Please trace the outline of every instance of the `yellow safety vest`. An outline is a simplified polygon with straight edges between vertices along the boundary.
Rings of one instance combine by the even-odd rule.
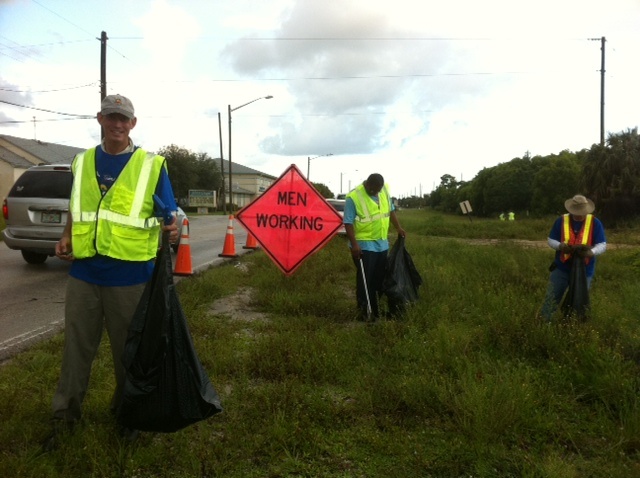
[[[570,214],[563,214],[563,225],[561,233],[561,242],[571,245],[592,245],[593,223],[593,214],[588,214],[583,222],[581,229],[576,235],[571,226]],[[563,262],[570,260],[571,254],[560,253],[560,260]],[[589,263],[589,258],[585,258],[585,263]]]
[[[386,184],[378,194],[379,203],[376,203],[368,194],[363,184],[360,184],[346,196],[353,200],[356,210],[356,217],[353,225],[357,240],[370,241],[384,239],[388,239],[388,235],[391,207],[391,200]]]
[[[114,183],[103,197],[96,179],[95,147],[75,156],[72,167],[74,178],[70,202],[70,208],[73,220],[72,227],[72,243],[74,257],[79,259],[91,257],[98,254],[126,261],[147,261],[156,257],[159,238],[160,220],[154,216],[154,207],[153,196],[165,161],[163,157],[138,149],[134,152]]]

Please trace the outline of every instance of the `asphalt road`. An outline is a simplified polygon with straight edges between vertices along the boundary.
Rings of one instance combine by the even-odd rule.
[[[43,265],[27,265],[19,251],[11,250],[0,242],[0,361],[5,360],[39,341],[50,337],[63,329],[64,313],[64,297],[69,267],[69,263],[51,256]],[[209,215],[189,217],[189,245],[194,273],[224,262],[234,258],[222,258],[218,255],[223,253],[229,220],[229,216]],[[232,220],[234,244],[234,252],[239,255],[251,251],[243,248],[246,243],[247,234],[238,221]],[[185,279],[176,275],[176,281]]]

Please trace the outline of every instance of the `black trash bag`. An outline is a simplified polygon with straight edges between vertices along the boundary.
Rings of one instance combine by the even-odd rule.
[[[405,238],[402,236],[398,236],[387,257],[387,267],[383,284],[383,293],[387,295],[388,299],[389,309],[392,315],[403,312],[407,304],[418,301],[418,288],[423,282],[422,278],[405,246]]]
[[[561,310],[565,318],[573,316],[584,321],[588,319],[590,302],[585,262],[583,258],[574,256],[571,260],[571,265],[569,286],[561,305]]]
[[[168,233],[164,233],[161,249],[156,261],[151,281],[146,286],[131,324],[122,359],[126,372],[122,401],[117,411],[117,419],[121,426],[142,431],[174,432],[222,411],[218,396],[197,356],[180,302],[173,283],[172,264],[169,246]]]

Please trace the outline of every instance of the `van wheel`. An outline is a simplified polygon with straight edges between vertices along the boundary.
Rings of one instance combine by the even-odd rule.
[[[30,264],[41,264],[45,262],[48,256],[47,254],[38,253],[30,251],[25,250],[21,250],[22,255],[25,261]]]

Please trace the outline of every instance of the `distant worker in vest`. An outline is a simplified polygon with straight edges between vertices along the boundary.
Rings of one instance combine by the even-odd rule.
[[[508,220],[510,221],[514,221],[515,219],[515,213],[512,211],[511,210],[508,214]]]
[[[135,146],[129,136],[137,121],[132,102],[122,95],[109,95],[104,98],[96,118],[103,129],[102,143],[77,155],[72,162],[73,184],[66,226],[62,237],[56,245],[56,256],[67,261],[71,261],[65,299],[65,342],[59,382],[52,401],[53,429],[43,444],[43,450],[55,449],[59,444],[61,434],[70,432],[81,419],[81,406],[86,393],[93,361],[97,353],[104,327],[109,335],[115,372],[115,389],[110,406],[115,415],[121,396],[125,373],[121,360],[131,321],[146,284],[151,278],[159,244],[160,231],[169,231],[171,243],[177,240],[177,228],[174,217],[168,225],[162,221],[162,212],[153,201],[155,193],[172,212],[177,209],[164,158]],[[137,437],[137,430],[120,429],[122,439],[131,441]]]
[[[405,232],[400,225],[397,217],[388,186],[381,175],[376,173],[371,175],[360,185],[347,194],[343,221],[350,244],[352,259],[357,270],[356,277],[356,293],[359,318],[363,320],[376,320],[380,314],[379,304],[386,267],[387,258],[389,247],[388,234],[390,221],[400,236],[405,236]]]
[[[595,209],[594,202],[582,195],[577,195],[565,201],[565,207],[568,213],[557,218],[550,232],[548,239],[549,246],[556,251],[554,262],[550,267],[551,271],[545,299],[541,311],[541,316],[549,322],[557,310],[564,294],[569,286],[572,260],[584,260],[586,265],[587,285],[589,289],[595,272],[596,256],[605,252],[607,244],[603,224],[592,214]]]

